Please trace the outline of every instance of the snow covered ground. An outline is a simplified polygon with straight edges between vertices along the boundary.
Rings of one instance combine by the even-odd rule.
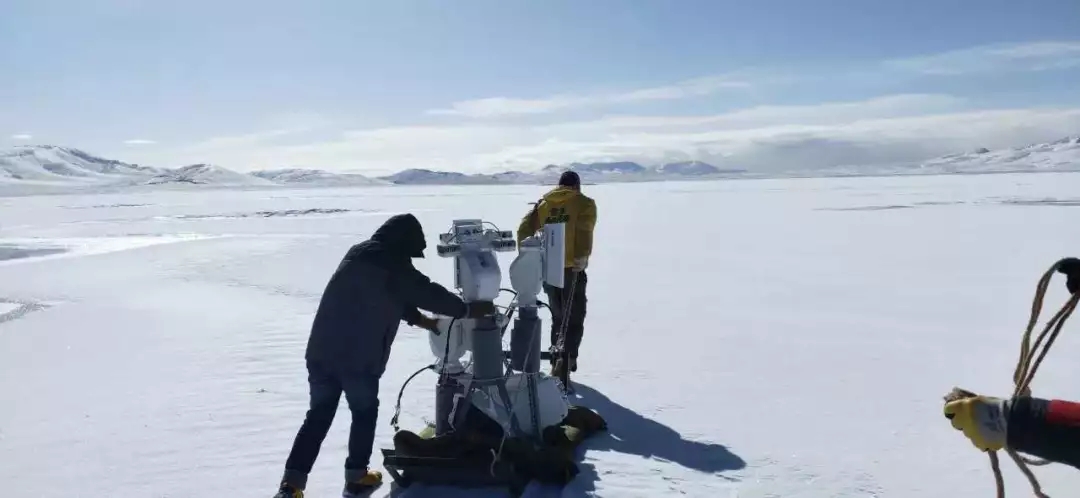
[[[606,416],[611,431],[586,443],[580,476],[560,496],[782,498],[993,496],[993,480],[985,458],[941,417],[941,397],[955,385],[990,394],[1006,395],[1036,280],[1057,257],[1080,254],[1078,174],[1012,175],[776,180],[601,185],[586,188],[600,206],[596,250],[590,266],[589,306],[577,400]],[[271,497],[307,402],[303,350],[319,294],[342,253],[394,212],[412,211],[425,225],[430,247],[454,217],[481,217],[511,230],[543,186],[476,186],[333,189],[176,191],[0,198],[0,479],[9,495],[30,497],[119,496],[127,498],[175,496]],[[390,445],[390,420],[397,391],[409,374],[430,360],[426,336],[403,324],[384,380],[376,448]],[[1035,379],[1035,394],[1080,399],[1080,324],[1070,324]],[[311,478],[308,497],[339,496],[349,414],[344,402]],[[433,376],[425,374],[408,386],[401,424],[418,428],[432,413]],[[1075,469],[1036,468],[1049,494],[1059,496],[1080,485]],[[451,264],[430,252],[417,266],[448,286],[453,282]],[[1006,458],[1004,464],[1010,496],[1030,496],[1027,484]],[[411,487],[402,497],[502,496]],[[1066,296],[1058,279],[1046,304],[1051,314]],[[527,496],[559,496],[554,490],[531,490]],[[390,495],[390,481],[376,496]]]

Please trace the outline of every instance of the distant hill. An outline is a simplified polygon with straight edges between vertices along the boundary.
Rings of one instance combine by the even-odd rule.
[[[1024,147],[995,150],[980,148],[968,153],[952,154],[921,163],[915,168],[946,173],[1017,171],[1052,171],[1080,169],[1080,136],[1068,137],[1052,142],[1028,145]]]
[[[175,169],[165,170],[146,181],[146,184],[156,185],[161,184],[186,184],[209,185],[273,185],[274,183],[258,176],[238,173],[219,166],[204,164],[196,164]]]
[[[105,185],[120,186],[153,185],[203,185],[268,187],[283,186],[452,185],[532,184],[553,184],[563,171],[574,170],[588,183],[657,181],[681,179],[750,178],[765,176],[743,169],[722,169],[701,161],[687,161],[648,166],[628,161],[582,163],[576,162],[565,165],[549,165],[536,171],[509,171],[477,174],[416,168],[377,178],[371,178],[357,174],[298,168],[262,170],[243,174],[217,165],[198,164],[176,168],[158,168],[102,158],[77,149],[50,145],[27,145],[0,152],[0,185],[27,184],[56,186]],[[836,167],[807,173],[796,169],[771,175],[785,177],[811,174],[817,176],[951,174],[1041,171],[1080,171],[1080,136],[1070,136],[1056,141],[996,150],[980,148],[964,153],[951,154],[914,164]]]
[[[655,167],[646,167],[636,162],[618,162],[574,163],[567,165],[549,165],[535,172],[508,171],[492,174],[465,174],[457,172],[437,171],[422,169],[412,169],[382,178],[392,183],[401,185],[454,184],[549,184],[555,182],[564,170],[572,170],[578,173],[584,181],[593,183],[623,181],[656,181],[669,179],[702,178],[724,175],[740,175],[744,170],[722,170],[706,163],[698,161],[667,164]]]
[[[359,174],[343,173],[335,173],[314,169],[295,169],[288,169],[268,170],[252,172],[252,176],[259,177],[274,183],[286,185],[350,186],[371,185],[382,185],[388,182],[370,178]]]
[[[39,146],[19,146],[7,151],[0,151],[0,180],[38,182],[60,182],[89,183],[120,179],[140,179],[153,177],[162,171],[158,169],[97,157],[76,149],[47,145]]]

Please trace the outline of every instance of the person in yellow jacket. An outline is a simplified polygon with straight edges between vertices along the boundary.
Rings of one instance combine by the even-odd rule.
[[[565,272],[563,289],[544,284],[552,315],[551,339],[552,349],[552,375],[568,381],[568,372],[576,371],[578,354],[583,335],[584,322],[586,311],[586,292],[587,276],[585,270],[592,252],[594,227],[597,219],[596,201],[581,192],[580,176],[572,171],[566,171],[560,177],[557,187],[545,194],[523,218],[517,231],[518,243],[542,229],[548,223],[565,222]],[[560,334],[565,322],[565,336]]]

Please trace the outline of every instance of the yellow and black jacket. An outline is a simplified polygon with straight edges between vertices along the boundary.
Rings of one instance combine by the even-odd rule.
[[[565,243],[565,265],[568,269],[573,266],[576,259],[589,257],[592,253],[594,228],[597,218],[597,211],[595,201],[578,190],[566,187],[558,187],[545,194],[539,202],[523,218],[517,231],[517,239],[518,243],[537,232],[547,223],[566,222]]]

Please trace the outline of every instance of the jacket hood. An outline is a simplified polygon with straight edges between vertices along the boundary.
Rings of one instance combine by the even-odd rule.
[[[546,200],[558,202],[565,201],[577,196],[582,195],[581,192],[572,188],[559,186],[553,189],[542,197]]]
[[[412,258],[424,258],[423,252],[426,248],[426,241],[421,224],[414,215],[406,213],[392,216],[379,227],[372,236],[370,240],[377,242],[386,253]]]

